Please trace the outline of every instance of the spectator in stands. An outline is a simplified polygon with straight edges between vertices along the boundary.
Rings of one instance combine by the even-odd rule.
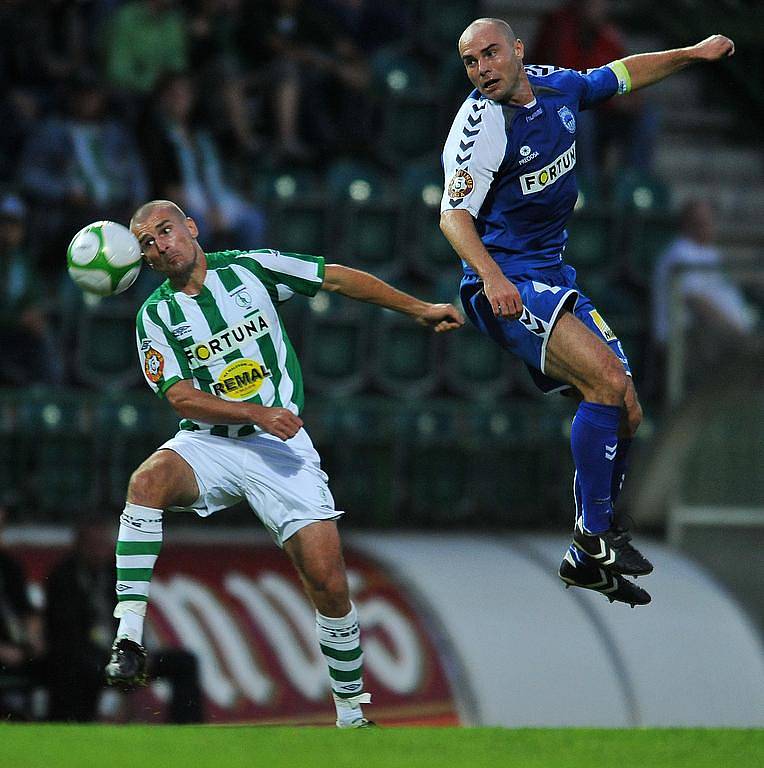
[[[339,24],[327,13],[302,0],[275,0],[270,4],[251,4],[242,26],[257,42],[252,45],[252,64],[259,68],[265,67],[267,74],[266,86],[274,108],[277,155],[288,160],[306,160],[353,145],[364,146],[368,143],[372,125],[369,89],[370,75],[367,59],[352,39],[341,31]]]
[[[29,690],[38,683],[44,649],[41,619],[38,612],[33,608],[28,595],[26,578],[22,567],[2,545],[2,535],[9,513],[8,506],[5,500],[0,500],[0,717],[6,719],[27,719],[29,715]]]
[[[0,275],[4,278],[0,282],[0,347],[3,351],[3,363],[0,367],[0,383],[26,385],[31,383],[60,384],[64,377],[64,365],[60,347],[53,332],[48,311],[44,301],[40,278],[35,269],[35,262],[27,242],[27,208],[22,198],[8,192],[0,201]]]
[[[55,271],[60,270],[61,256],[70,238],[78,228],[96,219],[126,220],[139,199],[144,199],[148,189],[144,165],[129,125],[109,115],[109,94],[93,75],[83,72],[71,86],[65,97],[65,113],[52,115],[38,125],[25,144],[19,170],[21,185],[32,203],[44,211],[46,215],[38,217],[36,234],[47,241],[45,250],[53,263],[49,265]]]
[[[595,186],[605,181],[597,176],[598,169],[604,168],[606,177],[612,175],[615,166],[626,166],[645,172],[650,170],[657,128],[656,112],[646,103],[643,95],[631,93],[624,98],[610,100],[596,109],[579,113],[577,120],[577,136],[578,174],[586,182]],[[531,55],[526,58],[526,62],[541,65],[552,65],[583,71],[629,55],[619,30],[609,18],[610,0],[569,0],[561,8],[548,14],[541,22]]]
[[[762,346],[756,335],[757,314],[746,300],[738,285],[720,270],[723,264],[722,254],[715,244],[716,224],[713,207],[708,200],[692,199],[685,203],[680,214],[680,234],[659,257],[654,271],[652,293],[653,319],[653,338],[656,348],[657,368],[662,370],[671,331],[673,286],[674,275],[678,275],[678,291],[685,309],[680,315],[682,326],[675,331],[689,334],[687,372],[690,383],[700,375],[737,355],[754,354]]]
[[[87,722],[97,719],[99,698],[105,683],[103,673],[116,623],[112,616],[113,602],[114,554],[112,525],[99,518],[91,518],[78,524],[73,549],[48,575],[45,626],[49,650],[49,720]],[[196,660],[192,653],[176,649],[168,649],[149,656],[149,676],[167,678],[172,685],[172,698],[169,705],[168,721],[180,723],[202,722],[202,707]]]
[[[111,20],[106,48],[106,70],[110,83],[119,90],[131,94],[146,96],[154,89],[159,78],[169,72],[182,72],[188,68],[188,26],[183,9],[176,0],[133,0],[120,6]]]
[[[204,236],[222,248],[231,247],[231,243],[239,243],[242,248],[258,248],[265,239],[265,217],[262,211],[236,188],[223,162],[219,146],[211,132],[195,120],[196,92],[194,81],[186,75],[169,75],[160,82],[152,100],[153,109],[142,125],[141,139],[151,176],[152,192],[157,197],[178,199],[197,223]]]
[[[243,20],[243,0],[200,0],[191,18],[189,27],[190,53],[197,89],[206,95],[202,103],[203,119],[219,142],[227,160],[248,163],[264,146],[258,131],[262,126],[262,92],[265,81],[260,71],[246,65],[246,51],[253,43],[241,31]]]

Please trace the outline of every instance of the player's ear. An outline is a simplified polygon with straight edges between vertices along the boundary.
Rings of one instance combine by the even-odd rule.
[[[520,38],[516,38],[514,45],[514,53],[521,61],[524,57],[524,43]]]
[[[186,224],[189,231],[193,238],[197,238],[199,233],[198,228],[194,220],[190,216],[186,216]]]

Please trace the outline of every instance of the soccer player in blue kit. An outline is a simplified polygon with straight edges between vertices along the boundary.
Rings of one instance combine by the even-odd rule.
[[[653,567],[630,543],[630,534],[613,521],[613,505],[623,484],[629,447],[642,415],[626,356],[620,342],[576,283],[576,271],[563,261],[567,238],[565,227],[576,203],[576,120],[578,113],[616,95],[648,86],[694,63],[715,61],[735,53],[732,40],[717,34],[691,47],[630,56],[585,73],[548,66],[523,66],[524,46],[504,20],[485,18],[472,22],[459,39],[458,50],[474,89],[457,114],[444,148],[445,190],[441,207],[440,228],[464,264],[461,297],[466,314],[479,330],[526,363],[537,385],[546,393],[565,390],[580,400],[571,428],[571,447],[575,465],[574,492],[576,511],[573,539],[558,572],[565,584],[595,590],[614,600],[636,605],[650,603],[650,595],[624,576],[647,575]]]

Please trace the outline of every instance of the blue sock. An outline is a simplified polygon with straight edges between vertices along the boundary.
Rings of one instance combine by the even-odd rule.
[[[614,506],[623,486],[624,480],[629,467],[629,452],[632,442],[632,438],[619,438],[617,452],[613,464],[613,470],[611,486],[611,503]]]
[[[580,490],[578,494],[581,507],[581,525],[587,533],[601,533],[611,526],[612,507],[611,500],[611,486],[613,478],[613,464],[616,454],[618,442],[617,434],[621,412],[620,407],[582,401],[576,413],[571,430],[571,447]]]

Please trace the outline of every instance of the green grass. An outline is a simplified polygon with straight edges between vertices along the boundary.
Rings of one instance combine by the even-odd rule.
[[[627,730],[455,728],[390,728],[344,732],[329,728],[190,726],[84,726],[8,724],[0,726],[0,766],[11,768],[216,768],[296,767],[350,768],[553,768],[761,768],[764,764],[764,730],[690,729],[639,729]]]

